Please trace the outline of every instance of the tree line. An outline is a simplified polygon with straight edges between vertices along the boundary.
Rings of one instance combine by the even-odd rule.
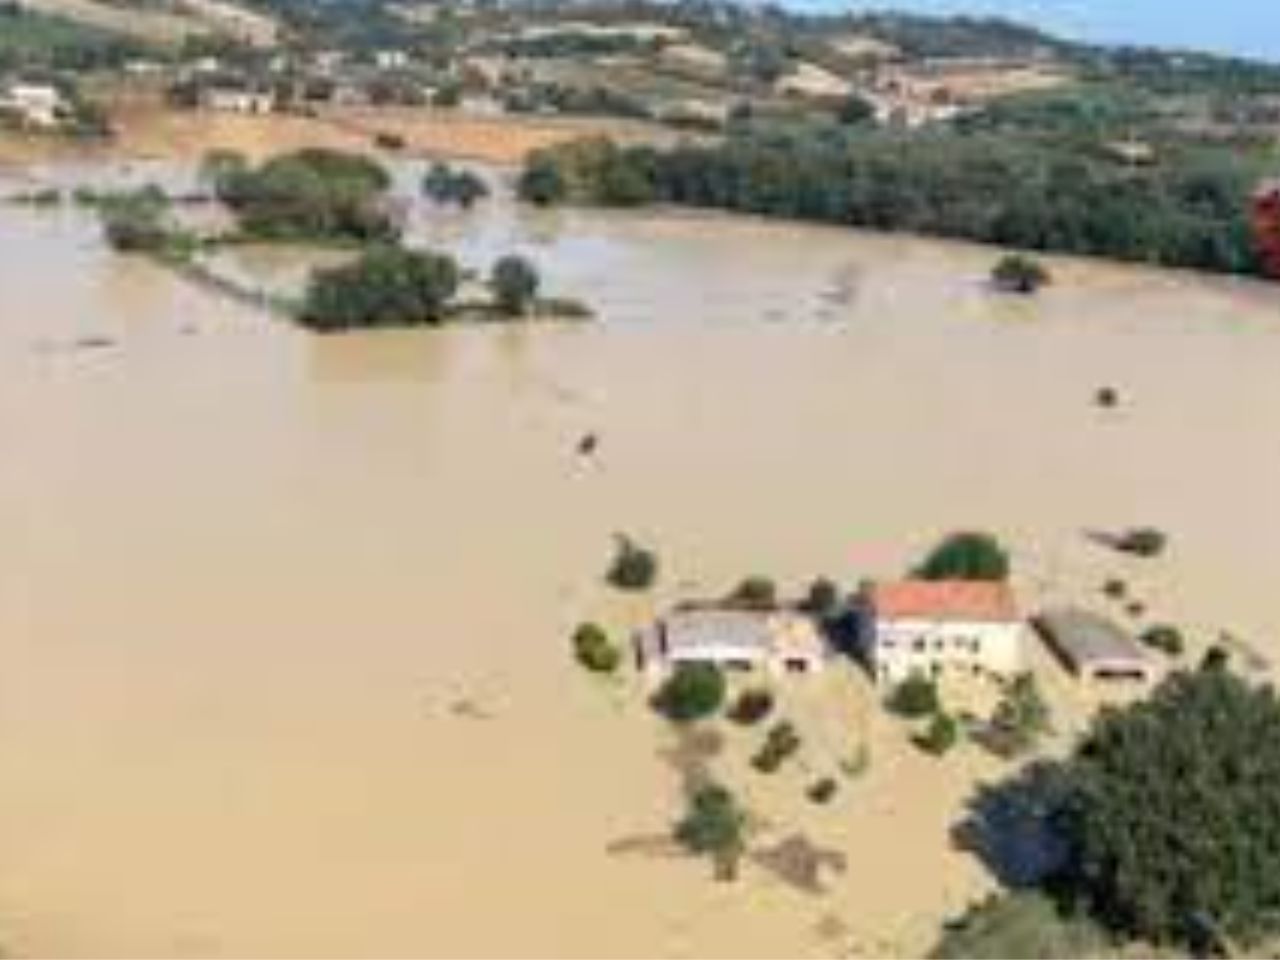
[[[531,202],[547,204],[569,200],[602,205],[674,204],[964,239],[1025,249],[1097,256],[1219,272],[1254,274],[1262,272],[1254,247],[1249,206],[1257,171],[1249,157],[1184,145],[1167,151],[1158,163],[1142,167],[1123,164],[1101,152],[1031,139],[945,130],[910,133],[865,130],[850,135],[810,136],[748,132],[715,144],[683,144],[669,150],[618,146],[607,140],[581,141],[532,154],[519,182],[521,195]]]

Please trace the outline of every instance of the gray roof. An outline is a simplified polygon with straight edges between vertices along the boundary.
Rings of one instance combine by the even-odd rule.
[[[1104,616],[1081,608],[1061,608],[1044,612],[1036,618],[1036,624],[1060,652],[1078,666],[1085,667],[1102,664],[1128,663],[1145,668],[1151,667],[1151,663],[1144,649],[1122,628]]]
[[[666,643],[671,651],[688,655],[700,650],[734,648],[759,654],[767,653],[773,642],[767,619],[758,614],[722,609],[684,610],[670,616],[664,622]]]

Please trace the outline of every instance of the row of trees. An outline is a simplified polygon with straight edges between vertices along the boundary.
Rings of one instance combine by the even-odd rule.
[[[379,244],[369,249],[351,263],[313,273],[299,316],[302,323],[317,332],[440,324],[448,318],[464,275],[452,255]],[[497,311],[510,318],[524,315],[537,299],[540,277],[532,264],[515,255],[503,257],[493,267],[489,281]]]
[[[543,205],[569,199],[606,205],[676,204],[969,239],[1025,249],[1057,251],[1235,273],[1258,273],[1248,208],[1256,171],[1250,160],[1222,151],[1171,150],[1157,165],[1136,169],[1095,154],[1028,139],[941,130],[908,134],[869,131],[850,136],[810,137],[749,133],[715,145],[685,144],[669,150],[618,146],[606,140],[582,141],[534,154],[518,184],[523,198]]]
[[[215,153],[205,159],[203,172],[221,201],[236,213],[242,232],[257,239],[340,240],[375,242],[394,240],[400,232],[385,196],[392,180],[386,170],[366,156],[319,148],[309,148],[271,158],[255,168],[234,153]]]

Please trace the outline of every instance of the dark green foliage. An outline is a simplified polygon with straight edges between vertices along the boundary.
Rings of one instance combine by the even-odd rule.
[[[521,173],[517,187],[519,199],[540,206],[549,206],[563,202],[568,197],[568,185],[558,165],[551,157],[534,153]]]
[[[1032,890],[992,896],[968,909],[961,917],[948,923],[939,942],[928,955],[936,960],[1006,960],[1010,958],[1034,958],[1038,960],[1075,960],[1106,955],[1108,943],[1104,932],[1087,919],[1065,916],[1051,899]]]
[[[1153,558],[1163,553],[1167,546],[1167,536],[1160,530],[1145,527],[1130,530],[1115,538],[1114,544],[1117,550],[1137,556],[1147,558]]]
[[[540,276],[531,262],[517,255],[508,255],[497,261],[493,268],[490,279],[490,285],[499,309],[512,316],[523,316],[536,300],[540,284]]]
[[[438,162],[433,164],[423,178],[422,187],[424,194],[435,202],[441,204],[457,204],[465,209],[473,206],[478,200],[488,197],[490,192],[486,182],[472,171],[464,169],[456,169],[445,163]]]
[[[998,755],[1010,759],[1021,756],[1033,750],[1041,738],[1050,728],[1050,710],[1032,673],[1017,676],[1004,692],[988,727],[979,738],[983,745]]]
[[[15,3],[0,3],[0,72],[39,68],[77,73],[95,70],[119,68],[128,60],[147,55],[148,49],[144,43],[111,31],[40,12]]]
[[[825,805],[831,801],[839,791],[839,783],[833,777],[825,777],[810,785],[806,792],[807,797],[814,803]]]
[[[1025,255],[1013,254],[1002,258],[993,269],[992,279],[997,288],[1003,291],[1027,295],[1034,293],[1050,282],[1050,275],[1041,263]]]
[[[834,617],[841,611],[841,597],[839,587],[832,581],[825,578],[818,578],[811,583],[802,604],[803,609],[820,620],[828,620]]]
[[[318,333],[360,328],[409,326],[441,323],[459,285],[459,269],[451,256],[378,245],[350,264],[313,272],[300,316],[300,321]]]
[[[579,663],[592,672],[603,673],[613,673],[621,663],[621,652],[610,640],[603,628],[593,623],[583,623],[576,629],[572,638],[575,656]]]
[[[1103,584],[1103,593],[1110,599],[1118,601],[1124,599],[1128,593],[1128,584],[1124,580],[1117,578],[1110,578]]]
[[[888,698],[887,706],[893,712],[906,718],[918,718],[931,715],[939,711],[939,699],[936,683],[922,674],[912,674],[896,686]]]
[[[675,723],[687,723],[706,718],[716,713],[724,701],[727,688],[724,677],[719,667],[709,663],[682,663],[677,665],[655,694],[652,701],[654,708]]]
[[[949,713],[939,712],[934,714],[926,730],[914,738],[915,744],[923,750],[936,756],[944,755],[955,746],[959,738],[959,728],[955,719]]]
[[[1008,578],[1010,571],[1008,555],[996,538],[990,534],[978,532],[961,532],[949,536],[932,551],[916,572],[921,579],[932,580],[1002,581]]]
[[[222,171],[215,184],[219,198],[236,213],[244,233],[263,239],[345,239],[359,241],[384,241],[394,239],[398,233],[383,200],[391,179],[377,163],[364,156],[317,148],[310,148],[273,158],[256,169],[229,167]]]
[[[525,176],[533,183],[552,183],[558,167],[559,182],[536,193],[558,200],[566,195],[587,203],[618,205],[658,202],[963,238],[1033,251],[1049,250],[1227,272],[1256,273],[1260,270],[1249,219],[1249,197],[1267,167],[1252,154],[1195,145],[1163,152],[1160,162],[1137,170],[1100,154],[1096,144],[937,129],[910,133],[860,129],[855,133],[788,132],[746,121],[739,133],[718,144],[684,144],[667,150],[599,144],[568,144],[531,156]]]
[[[788,721],[781,721],[770,728],[761,749],[753,756],[751,763],[759,772],[769,774],[779,769],[783,762],[797,752],[801,745],[801,740],[793,725]]]
[[[626,591],[641,591],[649,589],[658,577],[658,562],[656,554],[625,536],[618,536],[616,540],[616,548],[614,557],[606,574],[606,580],[615,588]]]
[[[175,225],[170,217],[170,201],[162,191],[154,187],[144,187],[134,191],[96,196],[95,203],[106,239],[115,250],[127,253],[146,253],[181,259],[190,256],[196,245],[195,238]]]
[[[674,836],[679,843],[692,853],[711,857],[715,863],[717,879],[731,880],[736,877],[738,863],[745,849],[746,816],[729,790],[716,784],[706,784],[694,790],[689,797],[689,804],[685,814],[675,827]]]
[[[849,126],[859,126],[873,123],[875,119],[875,109],[872,103],[863,97],[855,94],[848,97],[840,106],[838,113],[839,122]]]
[[[1280,749],[1280,706],[1271,687],[1253,687],[1227,670],[1214,669],[1171,676],[1146,702],[1101,715],[1066,767],[1068,789],[1058,822],[1071,854],[1057,881],[1059,890],[1123,936],[1202,949],[1209,943],[1226,941],[1249,946],[1280,933]]]
[[[1180,656],[1184,652],[1185,642],[1182,632],[1176,627],[1168,624],[1161,624],[1150,627],[1140,635],[1140,639],[1143,644],[1151,648],[1162,652],[1169,656],[1174,657]]]
[[[1223,646],[1215,644],[1206,651],[1201,660],[1199,667],[1201,671],[1215,672],[1228,670],[1231,665],[1231,652]]]
[[[771,579],[761,576],[751,576],[744,579],[729,595],[728,600],[732,605],[747,609],[760,610],[770,610],[778,607],[778,593],[776,585]]]
[[[755,725],[769,715],[774,710],[774,697],[770,691],[760,688],[755,688],[742,691],[728,711],[728,717],[733,721],[745,726]]]

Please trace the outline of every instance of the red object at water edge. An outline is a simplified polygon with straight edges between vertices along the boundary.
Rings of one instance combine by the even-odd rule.
[[[1273,180],[1261,184],[1253,197],[1253,226],[1255,241],[1265,271],[1271,278],[1280,280],[1280,180]]]

